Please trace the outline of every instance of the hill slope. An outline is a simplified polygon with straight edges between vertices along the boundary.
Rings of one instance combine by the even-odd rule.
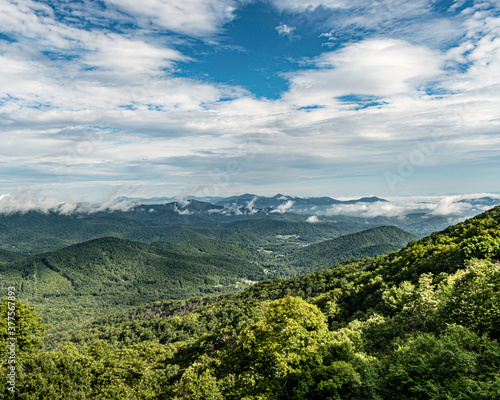
[[[300,254],[295,265],[274,252],[227,241],[209,238],[210,235],[246,242],[245,238],[254,245],[262,239],[250,232],[243,232],[230,229],[214,229],[177,226],[170,238],[197,237],[197,239],[174,243],[161,241],[148,244],[113,238],[100,238],[74,245],[51,252],[31,256],[25,259],[11,262],[0,267],[0,284],[7,286],[15,284],[20,290],[18,295],[43,312],[44,320],[52,325],[51,334],[93,316],[105,315],[115,309],[124,310],[132,306],[160,300],[177,299],[224,293],[240,289],[256,281],[278,277],[288,277],[301,273],[313,271],[325,264],[328,255]],[[332,262],[351,258],[355,256],[367,256],[402,247],[407,241],[408,234],[395,228],[378,228],[377,233],[365,232],[346,240],[340,239],[330,258]],[[354,250],[348,246],[366,244]],[[303,266],[299,260],[305,260]]]
[[[342,261],[353,258],[371,257],[400,249],[411,241],[419,238],[415,235],[392,226],[385,226],[375,228],[309,245],[298,250],[291,254],[288,260],[291,266],[297,268],[300,273],[311,272],[320,268],[335,264]]]
[[[241,257],[237,258],[235,249],[231,259],[222,255],[195,250],[191,247],[167,243],[151,245],[114,238],[101,238],[75,245],[53,252],[37,255],[12,263],[0,265],[0,282],[5,287],[15,285],[18,289],[18,296],[36,306],[53,325],[58,322],[71,323],[114,310],[162,299],[178,299],[201,295],[214,294],[235,290],[249,280],[264,279],[264,273],[253,258],[253,254],[242,253],[242,248],[230,243],[225,244],[226,248],[236,247]]]
[[[76,212],[68,215],[51,212],[45,213],[32,211],[24,213],[0,214],[0,249],[11,250],[15,246],[16,250],[25,254],[33,254],[55,250],[88,240],[105,237],[117,237],[130,240],[146,242],[165,241],[177,242],[203,238],[218,239],[256,247],[272,246],[271,250],[290,252],[300,245],[321,241],[379,226],[393,225],[405,230],[421,235],[446,227],[451,223],[448,217],[420,214],[410,215],[404,218],[386,217],[319,216],[320,223],[310,223],[308,215],[289,213],[273,213],[273,210],[262,210],[258,212],[235,210],[230,212],[222,207],[208,203],[192,201],[184,209],[182,204],[176,203],[161,205],[138,206],[126,211]]]
[[[26,257],[25,255],[10,251],[6,250],[0,249],[0,263],[4,262],[11,262],[22,259]]]
[[[194,221],[186,216],[181,216],[169,209],[165,210],[158,205],[158,212],[151,213],[141,209],[124,213],[118,211],[107,213],[102,212],[91,214],[60,215],[52,212],[47,214],[36,212],[29,212],[22,214],[0,215],[0,247],[11,249],[14,245],[18,251],[36,253],[52,251],[78,243],[102,237],[117,237],[130,240],[146,242],[163,241],[177,242],[201,238],[211,238],[225,240],[255,246],[266,245],[269,241],[249,232],[240,232],[227,228],[223,225],[219,229],[217,223],[212,223],[212,228],[206,227],[190,226]],[[169,218],[163,214],[174,215],[180,218]],[[208,221],[204,220],[204,224],[208,225]],[[186,225],[179,225],[182,221]]]
[[[23,397],[58,398],[55,394],[64,392],[65,398],[96,398],[104,393],[108,399],[204,399],[211,398],[220,400],[263,399],[283,400],[324,399],[385,400],[498,399],[500,391],[500,250],[500,206],[475,218],[409,244],[401,250],[376,257],[347,261],[314,273],[285,280],[270,280],[258,283],[241,292],[181,301],[156,302],[98,320],[60,340],[58,346],[68,341],[79,346],[43,353],[33,347],[21,361],[24,370],[15,387]],[[24,312],[34,325],[36,320],[31,311],[18,304],[20,320]],[[160,250],[166,253],[175,250],[175,245],[167,244]],[[184,250],[197,249],[203,251],[203,244],[191,244]],[[0,335],[0,351],[5,352],[6,338]],[[7,308],[5,300],[0,307],[0,315],[6,316]],[[5,382],[0,384],[0,393],[6,393]],[[1,329],[7,332],[3,316]],[[1,373],[7,373],[4,366],[0,364]]]
[[[280,383],[275,399],[326,398],[331,392],[315,392],[319,386],[325,388],[324,371],[329,370],[328,377],[340,380],[335,393],[341,398],[368,399],[434,399],[431,393],[421,394],[418,388],[433,383],[442,395],[451,398],[470,398],[470,393],[484,393],[485,398],[496,398],[500,376],[496,366],[500,361],[500,347],[496,341],[500,338],[500,206],[477,217],[410,244],[401,250],[381,256],[344,262],[314,273],[285,280],[270,280],[259,283],[239,293],[181,302],[159,302],[101,320],[72,336],[72,342],[82,344],[102,337],[121,347],[153,338],[161,343],[178,343],[182,346],[167,364],[181,370],[166,380],[167,397],[178,393],[193,393],[186,380],[202,378],[204,371],[210,371],[214,390],[220,391],[222,399],[239,399],[244,394],[258,396]],[[280,378],[264,366],[279,367],[281,361],[291,369]],[[458,375],[451,372],[468,359],[469,367]],[[261,383],[254,387],[246,380],[256,375]],[[297,397],[294,390],[305,387],[305,397]],[[315,340],[311,339],[311,332],[323,332]],[[316,343],[309,349],[305,336]],[[353,373],[352,378],[344,380],[340,377]],[[278,333],[284,331],[289,332],[285,338]]]
[[[395,305],[390,306],[390,296],[383,293],[387,290],[396,290],[392,296],[398,297],[396,288],[407,282],[415,289],[422,275],[431,273],[439,283],[476,260],[496,262],[500,259],[500,206],[479,216],[417,241],[411,242],[404,248],[398,251],[374,257],[342,262],[334,266],[309,274],[288,279],[267,280],[256,284],[241,292],[225,295],[219,298],[209,298],[179,303],[171,302],[158,302],[93,324],[92,330],[102,331],[98,335],[116,341],[116,334],[121,331],[121,320],[124,326],[135,320],[143,320],[141,330],[166,325],[158,324],[158,320],[176,314],[177,305],[181,303],[188,321],[190,313],[195,313],[199,332],[208,329],[208,321],[212,321],[214,313],[220,317],[222,327],[227,323],[232,324],[239,319],[245,320],[251,317],[253,308],[262,301],[276,300],[288,295],[296,296],[318,303],[327,315],[333,312],[339,317],[332,316],[331,324],[340,323],[344,325],[352,319],[354,315],[362,315],[375,307],[390,315],[396,310],[401,308],[403,299],[394,299]],[[129,330],[125,336],[136,337],[132,330]],[[161,332],[154,328],[156,337],[162,337]],[[220,315],[232,315],[224,320]],[[182,324],[177,324],[177,329],[183,330]],[[93,333],[88,337],[93,337],[97,333]]]
[[[329,238],[333,238],[363,230],[367,228],[366,222],[353,218],[345,222],[327,223],[312,223],[304,222],[284,221],[266,218],[258,219],[244,220],[228,223],[227,226],[240,231],[248,231],[261,236],[274,238],[277,236],[291,236],[303,243],[320,241]],[[369,225],[371,227],[375,225]]]

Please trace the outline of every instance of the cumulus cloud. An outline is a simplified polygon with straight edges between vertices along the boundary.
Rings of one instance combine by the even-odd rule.
[[[314,215],[307,218],[306,222],[311,223],[319,223],[320,221],[317,215]]]
[[[12,192],[21,181],[56,191],[58,180],[82,191],[118,180],[144,182],[159,194],[181,192],[188,182],[195,187],[214,187],[211,181],[216,167],[226,172],[228,162],[239,164],[241,172],[231,175],[231,186],[215,185],[217,192],[245,190],[251,185],[295,187],[298,180],[306,183],[303,194],[347,178],[374,192],[380,190],[373,182],[399,163],[418,141],[429,141],[435,127],[444,130],[448,136],[436,144],[436,152],[406,180],[412,193],[424,190],[425,184],[416,185],[413,179],[433,168],[474,165],[485,189],[495,177],[494,166],[500,155],[498,108],[500,101],[500,20],[497,6],[481,7],[480,2],[453,15],[440,13],[431,26],[423,23],[433,8],[429,1],[419,0],[396,5],[392,0],[378,2],[331,0],[273,1],[282,12],[309,12],[318,7],[337,14],[325,21],[325,41],[340,31],[348,36],[349,30],[366,32],[375,27],[372,37],[352,36],[332,50],[310,60],[302,60],[301,68],[284,76],[290,85],[277,100],[260,99],[241,87],[176,77],[176,70],[192,60],[174,47],[180,40],[177,34],[212,40],[226,22],[235,18],[235,9],[247,3],[238,1],[190,0],[181,3],[170,0],[124,1],[108,0],[106,10],[86,2],[4,1],[0,10],[0,28],[12,41],[0,39],[0,123],[3,133],[0,144],[4,154],[0,164],[4,191]],[[441,189],[443,193],[461,191],[462,183],[449,178]],[[294,34],[294,27],[283,23],[277,33]],[[394,29],[384,29],[383,21],[401,21]],[[389,215],[400,212],[395,208],[377,211]],[[159,184],[158,176],[169,176],[168,183]],[[58,16],[49,4],[60,4]],[[450,45],[450,36],[461,40]],[[384,10],[378,18],[376,8]]]
[[[296,28],[283,23],[279,23],[281,24],[274,29],[278,32],[279,36],[286,37],[287,37],[291,40],[300,38],[300,36],[296,35],[295,32]]]
[[[172,49],[153,45],[140,40],[135,40],[129,39],[117,34],[108,34],[104,35],[96,35],[95,39],[89,47],[93,47],[93,51],[86,55],[82,60],[90,66],[115,73],[128,74],[156,73],[161,70],[171,68],[175,65],[174,62],[179,61],[185,61],[189,59],[177,51]]]
[[[135,0],[105,0],[106,3],[112,4],[137,18],[137,19],[143,26],[147,26],[152,23],[172,31],[198,37],[211,37],[226,23],[230,21],[234,18],[234,13],[237,2],[232,0],[184,0],[180,2],[176,0],[145,0],[138,2]]]
[[[437,215],[444,215],[459,214],[467,210],[469,210],[473,207],[469,204],[465,203],[457,203],[456,199],[452,197],[446,197],[441,199],[432,211],[432,214]]]
[[[294,202],[295,201],[289,200],[285,203],[283,203],[276,208],[276,209],[271,211],[271,213],[278,213],[282,214],[286,212],[293,206]]]
[[[420,84],[440,74],[442,61],[441,56],[427,48],[420,46],[414,46],[404,41],[392,39],[369,39],[346,47],[340,51],[327,52],[313,60],[315,68],[292,73],[287,75],[291,83],[290,91],[285,94],[285,98],[300,106],[315,105],[335,105],[335,98],[352,94],[384,97],[399,95],[413,91]]]

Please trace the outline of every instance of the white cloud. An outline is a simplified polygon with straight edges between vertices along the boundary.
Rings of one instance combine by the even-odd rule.
[[[151,105],[151,95],[160,102],[166,97],[164,93],[177,94],[169,97],[171,102],[182,108],[186,105],[199,107],[199,103],[206,100],[204,85],[196,83],[186,84],[186,80],[163,80],[178,61],[188,61],[187,57],[175,50],[162,44],[149,43],[142,38],[133,38],[103,30],[93,30],[79,29],[56,20],[50,7],[44,6],[44,13],[36,12],[41,3],[27,1],[16,3],[6,1],[0,10],[0,24],[2,31],[15,38],[14,42],[0,41],[0,99],[5,99],[0,111],[13,113],[12,118],[16,118],[16,111],[28,111],[42,107],[52,107],[46,116],[59,115],[66,110],[78,110],[83,119],[90,117],[88,112],[100,108],[115,108],[135,103]],[[190,95],[196,93],[201,95],[197,103]],[[182,86],[198,86],[192,92]],[[151,89],[158,93],[151,93]]]
[[[464,39],[459,46],[451,48],[447,53],[448,61],[467,65],[467,70],[458,77],[452,75],[446,83],[450,90],[470,93],[470,100],[482,100],[486,98],[491,101],[497,101],[499,97],[498,85],[500,84],[500,17],[490,10],[483,10],[479,4],[461,12],[468,17],[465,22],[466,34]]]
[[[363,203],[334,205],[328,210],[327,215],[357,215],[365,217],[375,217],[379,216],[394,217],[403,216],[410,213],[419,212],[423,212],[435,215],[447,216],[450,215],[471,216],[484,211],[492,207],[489,203],[485,204],[477,203],[473,201],[483,198],[491,198],[496,204],[500,204],[500,195],[488,193],[477,193],[448,196],[418,196],[396,197],[387,197],[388,202]]]
[[[428,80],[436,78],[441,72],[442,57],[430,49],[420,46],[414,46],[399,40],[389,39],[370,39],[349,46],[339,51],[324,53],[313,61],[316,68],[292,73],[287,75],[291,83],[291,90],[284,95],[285,99],[299,106],[322,105],[336,105],[335,97],[354,94],[385,97],[413,93],[419,85]]]
[[[446,197],[441,199],[432,212],[432,214],[437,215],[443,215],[460,214],[463,212],[472,208],[470,204],[464,203],[457,203],[453,197]]]
[[[281,10],[287,10],[300,11],[302,12],[308,9],[314,9],[320,6],[328,8],[345,8],[349,6],[349,2],[344,0],[308,0],[304,1],[298,0],[273,0],[273,4]]]
[[[123,75],[124,73],[132,75],[137,74],[151,73],[155,74],[160,70],[174,67],[174,61],[188,60],[187,58],[177,51],[169,48],[161,48],[144,42],[140,40],[131,40],[117,34],[109,34],[105,35],[97,35],[92,44],[86,44],[92,46],[95,51],[84,57],[84,62],[90,66],[99,68]]]
[[[461,218],[470,217],[487,210],[496,205],[500,205],[500,194],[492,193],[470,193],[461,195],[445,196],[415,196],[387,197],[388,202],[363,203],[334,205],[327,211],[325,215],[348,215],[366,217],[402,217],[410,213],[423,212],[438,216],[457,216]],[[67,197],[47,196],[40,190],[31,190],[29,186],[24,186],[11,193],[0,194],[0,214],[25,213],[29,211],[36,211],[44,213],[54,212],[63,215],[69,215],[75,213],[92,213],[104,211],[126,211],[138,206],[138,201],[130,199],[124,199],[121,195],[128,189],[124,187],[117,187],[104,194],[101,198],[96,198],[92,203]],[[258,212],[253,206],[249,208],[247,204],[246,208],[237,206],[208,210],[208,214],[217,213],[228,216],[233,215],[251,215]],[[181,215],[190,215],[194,213],[187,208],[191,201],[174,203],[174,211]],[[295,202],[289,200],[270,212],[282,214],[290,210]],[[321,215],[317,214],[309,217],[305,222],[314,223],[321,223]],[[153,212],[153,208],[148,211]]]
[[[295,201],[289,200],[287,202],[280,205],[274,210],[271,211],[271,213],[278,213],[282,214],[286,212],[293,206],[294,202]]]
[[[336,20],[328,21],[332,23],[339,22],[344,29],[350,24],[364,27],[377,25],[384,20],[390,20],[394,21],[400,18],[404,18],[408,21],[411,17],[427,15],[432,4],[430,0],[415,0],[411,2],[405,2],[390,0],[382,0],[374,2],[363,0],[272,0],[272,2],[280,11],[297,12],[302,12],[313,11],[319,7],[325,10],[336,12],[334,15]]]
[[[191,201],[185,198],[180,197],[176,197],[176,199],[177,203],[181,205],[182,208],[185,208],[191,204]],[[178,208],[177,207],[177,205],[174,205],[174,209]]]
[[[249,214],[252,215],[258,212],[258,211],[259,210],[254,208],[256,202],[258,198],[257,196],[254,196],[252,200],[248,202],[245,208],[247,209]]]
[[[377,37],[407,37],[414,40],[424,38],[431,41],[434,35],[448,37],[449,33],[457,28],[449,25],[444,33],[443,28],[446,24],[445,19],[438,14],[432,12],[434,3],[430,0],[417,0],[404,2],[391,0],[370,1],[362,0],[272,0],[273,4],[283,13],[301,13],[313,15],[315,28],[324,28],[323,32],[332,35],[327,38],[326,46],[337,40],[337,36],[345,36],[347,33],[357,37],[360,33]],[[438,19],[443,20],[440,25],[433,24]],[[425,29],[421,29],[424,24],[428,24]]]
[[[211,185],[212,166],[226,172],[229,160],[239,166],[239,174],[230,174],[230,185],[215,190],[244,190],[250,185],[295,187],[298,181],[304,182],[302,194],[307,194],[309,182],[318,186],[347,178],[350,182],[364,174],[364,184],[377,181],[388,170],[396,169],[400,158],[410,153],[418,141],[429,143],[436,127],[447,133],[436,145],[436,151],[416,170],[415,176],[426,168],[468,164],[473,160],[479,170],[494,170],[500,151],[498,108],[500,97],[499,19],[493,11],[474,6],[441,26],[463,35],[461,45],[446,51],[446,32],[435,40],[444,46],[428,46],[425,39],[412,40],[412,33],[434,35],[439,21],[434,18],[432,27],[422,24],[426,2],[418,0],[398,6],[392,1],[376,2],[386,13],[379,18],[387,20],[420,15],[399,40],[402,31],[380,31],[380,35],[330,51],[305,63],[300,71],[287,74],[291,86],[277,101],[258,98],[240,87],[173,77],[174,70],[190,60],[172,46],[173,40],[165,29],[205,38],[220,32],[224,23],[235,17],[232,8],[244,3],[229,1],[151,1],[142,2],[110,0],[117,8],[105,10],[112,24],[123,19],[143,28],[121,34],[104,29],[82,28],[57,18],[48,5],[26,0],[19,2],[3,0],[0,9],[1,31],[15,38],[16,42],[0,41],[0,124],[2,128],[0,170],[5,192],[25,181],[57,192],[59,179],[69,190],[95,188],[114,180],[144,182],[154,191],[175,194],[187,185],[204,188]],[[333,10],[357,10],[338,23],[346,29],[375,25],[375,6],[359,1],[275,1],[282,10],[300,11],[322,5]],[[382,105],[372,106],[336,99],[353,94]],[[439,192],[457,192],[449,180]],[[446,93],[434,95],[427,85],[435,85]],[[397,214],[397,207],[376,211],[388,215]],[[99,11],[92,9],[84,18],[97,18]],[[158,176],[169,176],[168,184],[158,183]],[[294,31],[290,25],[281,24],[284,33]],[[456,69],[457,63],[469,65],[466,71]],[[46,52],[60,54],[60,59],[51,59]],[[126,10],[132,17],[126,17],[118,10]],[[486,184],[474,190],[488,190]]]
[[[283,37],[288,37],[290,40],[299,38],[299,36],[294,34],[296,33],[295,32],[296,28],[283,23],[279,23],[281,24],[275,28],[279,35]]]
[[[180,215],[191,215],[194,213],[187,209],[187,208],[182,210],[177,207],[177,204],[174,204],[174,211]]]
[[[140,22],[143,17],[142,25],[146,27],[151,23],[175,32],[182,33],[187,35],[203,37],[212,36],[226,23],[230,21],[234,18],[234,12],[238,2],[231,0],[185,0],[181,1],[173,0],[143,0],[139,2],[135,0],[105,0],[106,3],[111,4],[131,14]]]
[[[404,215],[408,211],[412,209],[405,205],[399,205],[383,202],[376,202],[374,203],[367,203],[345,204],[334,205],[327,211],[327,215],[358,215],[366,217],[373,217],[382,216],[391,217]]]
[[[25,213],[31,211],[36,211],[44,213],[54,212],[63,215],[67,215],[75,213],[93,213],[103,211],[126,211],[136,206],[137,202],[130,200],[117,200],[116,191],[111,192],[106,196],[93,203],[75,201],[74,199],[66,199],[44,196],[40,190],[33,191],[27,185],[19,188],[13,193],[8,193],[0,194],[0,214]]]

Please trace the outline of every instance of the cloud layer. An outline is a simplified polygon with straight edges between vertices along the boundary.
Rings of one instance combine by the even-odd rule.
[[[473,216],[489,209],[494,205],[500,204],[500,194],[478,193],[476,194],[467,194],[448,196],[426,196],[396,197],[388,198],[388,202],[363,203],[351,204],[344,204],[332,206],[327,212],[327,215],[353,215],[367,217],[375,217],[379,216],[392,217],[397,217],[417,212],[423,212],[431,215],[444,216],[452,215],[459,216]],[[488,197],[488,201],[483,200]]]
[[[249,1],[188,0],[181,3],[169,0],[82,2],[53,2],[0,0],[0,168],[2,192],[13,193],[20,184],[44,190],[49,197],[62,191],[72,196],[91,195],[98,198],[113,185],[141,185],[142,196],[188,194],[224,195],[257,187],[261,193],[320,194],[330,195],[375,193],[385,195],[489,191],[499,169],[500,144],[498,110],[500,103],[500,9],[498,4],[481,0],[467,7],[459,2],[441,11],[432,1],[420,0],[397,6],[390,0],[377,1],[377,8],[363,1],[319,0],[302,2],[274,0],[267,5],[283,19],[269,28],[269,32],[297,40],[280,40],[288,46],[299,45],[314,20],[321,29],[315,37],[325,43],[320,55],[289,59],[290,66],[279,75],[287,86],[278,99],[260,98],[236,84],[180,74],[201,63],[203,52],[191,51],[195,43],[208,48],[225,47],[227,26],[237,23]],[[247,49],[235,46],[227,52],[243,52]]]

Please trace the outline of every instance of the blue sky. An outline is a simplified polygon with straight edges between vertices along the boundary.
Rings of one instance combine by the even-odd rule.
[[[500,161],[500,6],[497,1],[293,0],[141,0],[66,1],[0,0],[0,200],[25,195],[26,190],[53,198],[104,199],[118,195],[138,197],[187,195],[218,196],[250,192],[266,195],[281,193],[306,196],[405,196],[460,193],[497,192]]]

